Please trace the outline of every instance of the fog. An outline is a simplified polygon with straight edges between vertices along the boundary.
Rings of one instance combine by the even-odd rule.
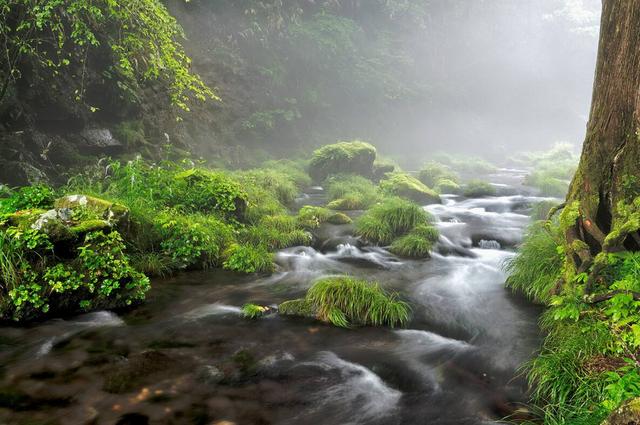
[[[194,68],[208,84],[217,88],[223,103],[213,105],[213,124],[202,129],[202,145],[220,144],[253,145],[272,153],[289,155],[292,149],[314,147],[340,140],[361,139],[373,142],[385,155],[425,159],[431,152],[442,149],[499,158],[517,150],[543,150],[563,141],[579,146],[583,138],[588,114],[597,49],[600,2],[596,0],[448,0],[414,1],[300,0],[284,2],[174,1],[169,4],[188,34],[187,49],[194,60]],[[193,126],[203,126],[199,114]]]
[[[487,147],[495,154],[510,150],[546,148],[558,141],[581,143],[588,115],[596,54],[600,2],[596,0],[550,0],[516,1],[487,0],[470,2],[472,6],[459,9],[446,8],[434,25],[438,31],[433,36],[414,40],[421,54],[416,56],[418,68],[424,69],[426,78],[436,84],[427,107],[418,111],[412,132],[414,148],[427,144],[431,147],[445,147],[478,153],[487,152]],[[441,59],[433,63],[433,57]]]

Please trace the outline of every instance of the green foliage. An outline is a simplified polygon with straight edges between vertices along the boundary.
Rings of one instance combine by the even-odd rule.
[[[516,255],[507,259],[504,265],[504,269],[509,276],[507,280],[507,286],[515,290],[523,293],[529,298],[537,303],[548,304],[550,300],[552,290],[561,276],[564,259],[564,252],[557,242],[561,235],[557,225],[550,230],[542,223],[534,223],[528,229],[523,242]]]
[[[559,205],[557,201],[551,200],[546,200],[535,203],[532,207],[531,216],[532,221],[546,220],[549,212],[553,208]]]
[[[568,191],[569,183],[567,180],[562,180],[542,171],[534,171],[525,177],[524,184],[540,189],[540,196],[564,197]]]
[[[327,206],[332,209],[341,210],[356,210],[367,209],[380,198],[373,183],[369,180],[363,177],[355,175],[343,175],[334,176],[328,179],[326,186],[328,197],[331,202]]]
[[[62,261],[56,257],[51,243],[45,234],[32,229],[25,231],[10,228],[0,232],[0,246],[2,253],[0,259],[3,263],[1,316],[6,319],[25,320],[36,318],[44,314],[63,311],[70,312],[87,310],[95,308],[112,308],[126,306],[143,299],[146,292],[149,288],[149,280],[131,266],[125,252],[125,245],[119,233],[114,231],[109,233],[93,232],[87,234],[82,245],[77,248],[77,259],[70,262]]]
[[[309,173],[315,181],[320,182],[324,181],[327,177],[337,174],[348,173],[366,176],[371,176],[373,171],[373,164],[376,157],[376,149],[368,143],[360,141],[353,141],[349,142],[340,142],[325,146],[313,152],[309,167]]]
[[[402,257],[417,258],[425,258],[429,257],[431,251],[439,236],[439,231],[434,227],[426,224],[418,225],[407,234],[393,241],[389,249],[393,253]]]
[[[124,93],[131,99],[145,81],[159,81],[167,88],[171,103],[188,112],[190,103],[195,99],[218,98],[196,75],[190,72],[190,60],[184,52],[178,41],[184,37],[182,30],[163,5],[155,0],[137,0],[129,2],[74,0],[64,2],[57,0],[15,0],[11,5],[5,2],[0,4],[0,38],[8,67],[1,71],[2,84],[1,101],[9,84],[23,77],[21,65],[28,61],[37,69],[55,77],[62,73],[71,74],[86,67],[89,52],[99,52],[107,57],[102,69],[97,70],[107,78],[115,80]],[[78,77],[78,86],[69,87],[67,95],[83,101],[86,87]]]
[[[437,182],[434,188],[438,193],[443,194],[458,194],[461,189],[460,185],[454,181],[449,179],[441,178]]]
[[[341,327],[346,327],[352,324],[382,326],[403,326],[408,322],[410,314],[409,306],[404,302],[397,300],[396,295],[387,293],[377,284],[349,277],[329,277],[318,281],[308,290],[305,300],[315,309],[317,318]]]
[[[427,225],[431,220],[429,214],[418,205],[408,200],[400,198],[387,198],[380,203],[374,206],[359,218],[356,222],[356,234],[371,242],[382,245],[386,245],[392,242],[396,237],[404,235],[419,225]]]
[[[16,191],[10,192],[8,197],[0,198],[0,214],[11,213],[22,210],[37,208],[48,208],[52,206],[55,196],[55,192],[51,187],[43,185],[36,185],[34,186],[28,186],[17,189]]]
[[[495,171],[497,167],[482,158],[458,155],[452,155],[444,153],[439,153],[434,156],[435,160],[450,167],[454,172],[463,173],[471,175],[484,174],[488,174]]]
[[[238,180],[244,185],[251,185],[258,186],[274,196],[282,205],[291,205],[300,192],[295,180],[295,175],[289,175],[284,171],[272,170],[265,168],[246,171],[238,173]]]
[[[268,310],[268,308],[255,304],[249,303],[242,306],[242,316],[249,319],[256,319],[262,317]]]
[[[445,180],[457,183],[459,182],[459,178],[457,174],[448,167],[448,166],[435,161],[429,161],[419,170],[418,178],[422,183],[429,187],[434,188],[440,180]]]
[[[475,197],[496,196],[496,188],[489,183],[483,181],[477,180],[472,180],[465,184],[463,193],[465,197],[473,198]]]
[[[259,246],[255,247],[246,245],[234,244],[225,252],[226,259],[223,264],[224,269],[245,273],[266,272],[270,272],[274,271],[273,254],[269,252],[266,248]]]
[[[397,196],[409,199],[415,202],[422,203],[440,203],[439,195],[433,190],[426,186],[414,177],[406,173],[399,172],[395,172],[386,175],[384,179],[380,181],[379,187],[382,193],[388,196]]]

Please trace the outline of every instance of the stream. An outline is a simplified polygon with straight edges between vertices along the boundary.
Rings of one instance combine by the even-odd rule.
[[[498,188],[498,196],[475,199],[444,195],[442,204],[425,207],[435,218],[442,237],[430,260],[401,260],[381,248],[365,246],[349,235],[350,226],[323,226],[319,246],[289,248],[277,253],[278,272],[268,276],[242,276],[219,270],[186,273],[154,281],[146,303],[130,311],[117,313],[104,311],[22,327],[0,327],[0,424],[358,424],[494,424],[526,400],[526,383],[517,368],[537,350],[541,338],[536,324],[540,309],[505,289],[501,263],[512,255],[529,221],[530,206],[540,200],[521,185],[523,171],[504,169],[488,177]],[[341,329],[304,319],[278,317],[275,313],[255,322],[241,317],[239,308],[246,302],[270,305],[302,296],[316,278],[335,274],[351,274],[378,282],[386,288],[397,292],[412,305],[413,317],[406,329],[369,328]],[[325,203],[319,188],[300,199],[301,204]]]

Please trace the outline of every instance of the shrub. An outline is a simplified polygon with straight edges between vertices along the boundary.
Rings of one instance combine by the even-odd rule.
[[[495,196],[496,194],[496,190],[494,186],[489,183],[482,181],[478,180],[474,180],[465,184],[463,193],[465,197],[472,198],[476,197]]]
[[[373,171],[373,164],[376,157],[376,149],[371,145],[367,143],[359,141],[353,141],[349,142],[340,142],[325,146],[313,152],[309,167],[309,173],[314,181],[321,182],[331,175],[343,173],[349,173],[366,176],[371,176]]]
[[[425,164],[419,172],[418,179],[424,184],[429,187],[435,187],[439,180],[448,180],[457,183],[460,177],[447,166],[438,162],[430,161]]]
[[[558,205],[558,201],[549,200],[546,200],[535,203],[532,208],[531,215],[532,220],[536,221],[539,220],[546,220],[550,210]]]
[[[523,293],[533,301],[544,304],[549,302],[551,295],[551,291],[561,276],[564,255],[559,249],[558,241],[562,233],[555,226],[551,234],[543,223],[535,223],[530,226],[521,245],[517,254],[505,261],[504,270],[509,276],[507,280],[507,286]]]
[[[266,248],[259,246],[253,246],[234,244],[225,252],[226,259],[223,264],[224,269],[245,273],[266,272],[271,272],[274,270],[273,255]]]
[[[339,175],[329,178],[327,185],[327,192],[330,202],[327,206],[332,209],[341,210],[355,210],[366,209],[375,203],[379,197],[375,187],[371,181],[363,177],[354,175]]]
[[[238,179],[243,185],[255,185],[267,191],[279,201],[282,205],[291,205],[299,193],[299,189],[296,185],[294,178],[282,171],[266,169],[255,169],[237,173]]]
[[[540,189],[540,196],[564,197],[568,190],[569,185],[568,181],[557,178],[543,172],[536,171],[530,174],[525,177],[524,184]]]
[[[175,174],[175,184],[171,185],[171,190],[167,197],[167,205],[189,213],[217,213],[222,216],[228,218],[234,217],[242,220],[248,196],[239,183],[223,172],[194,168]]]
[[[397,237],[405,234],[419,225],[425,225],[429,223],[431,219],[430,215],[419,206],[411,201],[400,198],[387,198],[382,202],[374,206],[359,218],[356,222],[356,234],[371,242],[384,245],[391,243]]]
[[[408,322],[410,313],[409,305],[398,300],[395,294],[388,294],[376,283],[372,283],[349,277],[330,277],[319,280],[308,290],[305,299],[315,312],[317,319],[342,327],[346,327],[352,324],[382,326],[403,326]]]
[[[233,228],[215,217],[196,214],[187,216],[177,214],[165,213],[156,218],[155,224],[160,236],[160,246],[164,254],[172,260],[176,267],[182,269],[195,267],[204,268],[221,265],[223,251],[233,242]]]
[[[438,230],[434,227],[429,225],[422,224],[417,226],[407,234],[393,241],[389,249],[393,253],[399,256],[413,258],[425,258],[429,257],[431,251],[439,236]]]
[[[417,179],[406,173],[397,172],[388,174],[384,179],[380,181],[380,189],[382,193],[391,196],[397,196],[409,199],[416,202],[424,204],[431,203],[440,203],[440,197],[436,192],[426,186]]]
[[[45,234],[35,230],[21,231],[13,227],[0,232],[0,246],[3,271],[2,275],[3,287],[1,315],[4,319],[23,320],[35,319],[47,314],[64,312],[69,313],[100,308],[113,308],[127,306],[143,299],[149,287],[149,280],[131,266],[125,252],[125,245],[119,233],[115,231],[109,233],[93,232],[86,234],[82,245],[77,247],[77,257],[71,261],[64,261],[56,257],[53,246]]]

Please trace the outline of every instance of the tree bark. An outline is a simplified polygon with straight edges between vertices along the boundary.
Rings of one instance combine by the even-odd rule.
[[[621,249],[638,250],[638,230],[632,226],[615,240],[610,232],[621,229],[624,220],[628,220],[628,208],[623,215],[620,202],[631,205],[640,192],[640,0],[603,0],[603,4],[598,55],[589,122],[578,169],[571,184],[563,213],[565,220],[563,226],[567,240],[567,254],[577,271],[587,261],[591,263],[599,252],[614,252]],[[576,237],[583,243],[575,244]]]

